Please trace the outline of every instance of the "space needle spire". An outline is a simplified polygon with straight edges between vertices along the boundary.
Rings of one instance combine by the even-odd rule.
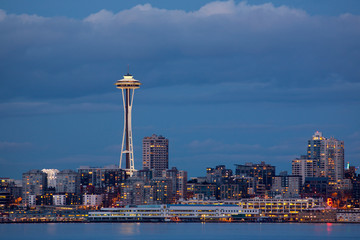
[[[132,110],[134,94],[135,89],[139,89],[141,84],[139,80],[134,79],[132,75],[128,72],[123,79],[117,81],[115,84],[117,88],[122,90],[122,94],[124,111],[124,128],[122,142],[120,158],[119,168],[121,168],[122,164],[123,155],[125,155],[126,166],[125,170],[128,175],[132,176],[135,171],[134,162],[133,144],[132,131]]]

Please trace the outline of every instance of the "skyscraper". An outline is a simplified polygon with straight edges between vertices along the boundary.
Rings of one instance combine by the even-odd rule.
[[[316,165],[316,169],[314,169],[314,172],[318,172],[315,174],[318,176],[323,176],[325,175],[324,170],[325,168],[324,163],[321,159],[321,151],[325,151],[321,149],[321,146],[324,146],[324,141],[327,139],[321,135],[323,134],[317,130],[312,137],[312,138],[308,140],[307,155],[308,159],[316,160],[315,161]]]
[[[307,154],[309,159],[315,160],[317,164],[318,172],[316,175],[319,177],[328,177],[330,182],[334,183],[344,178],[344,142],[336,139],[332,137],[328,139],[322,136],[322,133],[317,131],[308,142],[308,148]]]
[[[125,169],[128,175],[132,176],[135,170],[134,163],[133,143],[132,134],[132,109],[133,103],[134,91],[140,87],[141,83],[133,78],[129,73],[125,75],[123,79],[117,81],[115,84],[117,88],[122,90],[122,94],[124,110],[124,128],[122,142],[120,159],[119,168],[121,168],[123,154],[125,154],[126,165]]]
[[[154,134],[150,137],[144,137],[143,140],[143,169],[149,169],[154,170],[156,171],[155,175],[161,176],[161,171],[167,169],[168,169],[168,165],[169,157],[168,152],[169,140],[164,137],[160,135],[160,137]]]

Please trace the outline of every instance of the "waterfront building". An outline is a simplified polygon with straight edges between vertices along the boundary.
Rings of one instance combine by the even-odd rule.
[[[89,212],[88,216],[88,220],[92,222],[112,222],[116,221],[123,222],[135,221],[142,222],[164,222],[173,221],[177,222],[182,221],[189,222],[196,221],[194,222],[213,221],[226,221],[251,219],[254,221],[259,217],[260,213],[258,209],[244,209],[237,205],[200,205],[196,206],[192,205],[170,205],[158,205],[136,206],[127,206],[123,208],[103,208],[99,211],[95,212]]]
[[[154,134],[152,136],[143,138],[143,169],[147,169],[154,170],[157,177],[161,177],[162,173],[162,171],[168,169],[169,163],[169,140],[162,136],[158,136]]]
[[[309,198],[305,199],[294,198],[288,199],[277,198],[273,199],[267,198],[268,199],[256,197],[254,198],[243,199],[237,200],[204,200],[192,199],[181,201],[178,203],[188,205],[210,205],[208,204],[217,205],[237,205],[244,210],[256,210],[260,211],[261,215],[265,217],[270,217],[274,219],[280,220],[291,221],[295,221],[299,213],[305,210],[315,208],[322,206],[322,200],[318,199]]]
[[[47,189],[47,174],[39,170],[31,170],[27,172],[22,174],[22,178],[23,194],[24,204],[29,204],[29,199],[30,201],[29,195],[43,195]]]
[[[80,178],[79,173],[76,172],[72,170],[66,169],[68,170],[64,170],[57,173],[56,186],[55,191],[56,189],[56,193],[73,193],[77,194],[80,193]]]
[[[320,206],[321,202],[319,200],[310,198],[306,199],[290,198],[292,199],[270,199],[252,198],[250,199],[244,199],[239,201],[238,204],[244,209],[260,209],[261,213],[265,216],[283,219],[296,218],[299,213],[307,209],[308,209]]]
[[[336,209],[314,208],[316,209],[310,209],[300,212],[298,216],[299,222],[314,222],[312,223],[320,222],[324,222],[331,223],[336,222],[337,218],[337,216]]]
[[[356,223],[360,223],[360,209],[358,208],[354,209],[345,209],[347,210],[338,209],[337,212],[336,217],[338,222],[347,222]]]
[[[122,141],[120,159],[119,168],[123,167],[122,166],[122,160],[124,154],[125,156],[125,164],[126,162],[125,170],[128,176],[133,176],[135,171],[134,160],[133,146],[132,125],[132,114],[133,100],[135,89],[140,88],[141,82],[133,78],[131,74],[127,73],[127,74],[123,76],[125,78],[118,80],[115,84],[117,88],[122,90],[122,94],[124,110],[124,127]]]

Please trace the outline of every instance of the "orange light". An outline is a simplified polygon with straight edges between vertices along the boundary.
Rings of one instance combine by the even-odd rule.
[[[333,204],[333,202],[331,198],[328,198],[327,201],[327,205],[331,207]]]

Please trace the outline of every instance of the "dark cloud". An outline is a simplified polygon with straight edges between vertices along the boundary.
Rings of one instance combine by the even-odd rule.
[[[0,12],[0,31],[3,36],[0,41],[0,52],[2,88],[1,95],[4,100],[18,96],[30,98],[53,98],[76,97],[108,92],[112,90],[110,86],[124,71],[127,62],[134,66],[134,72],[145,80],[144,88],[162,85],[191,85],[213,84],[224,89],[229,85],[237,84],[241,87],[246,84],[265,85],[265,90],[280,91],[284,88],[309,88],[316,87],[327,90],[329,78],[339,79],[339,85],[358,82],[359,70],[353,66],[360,60],[359,44],[360,34],[358,30],[360,23],[360,17],[348,14],[335,17],[309,16],[304,11],[283,6],[275,8],[272,4],[250,5],[243,2],[238,4],[230,1],[210,3],[193,12],[174,10],[157,9],[148,4],[138,6],[116,13],[102,10],[82,20],[71,19],[63,17],[46,18],[34,15],[14,15]]]
[[[171,140],[171,165],[191,171],[201,172],[205,164],[211,165],[266,161],[288,165],[292,158],[304,153],[307,140],[315,130],[324,131],[325,136],[333,136],[349,142],[346,155],[352,161],[358,161],[359,151],[357,145],[359,138],[360,71],[357,65],[360,61],[360,16],[349,14],[334,16],[309,14],[303,10],[269,3],[258,5],[243,2],[224,1],[208,3],[196,11],[170,10],[157,8],[147,4],[116,12],[104,9],[81,19],[7,13],[0,9],[0,129],[2,133],[0,148],[27,147],[26,143],[41,147],[32,155],[23,153],[11,154],[10,150],[0,160],[13,167],[16,162],[30,168],[58,167],[65,168],[94,164],[103,165],[118,162],[118,147],[122,134],[121,96],[113,84],[126,72],[126,66],[130,63],[130,72],[143,83],[135,96],[134,123],[134,137],[137,169],[141,167],[141,138],[152,133],[162,134]]]

